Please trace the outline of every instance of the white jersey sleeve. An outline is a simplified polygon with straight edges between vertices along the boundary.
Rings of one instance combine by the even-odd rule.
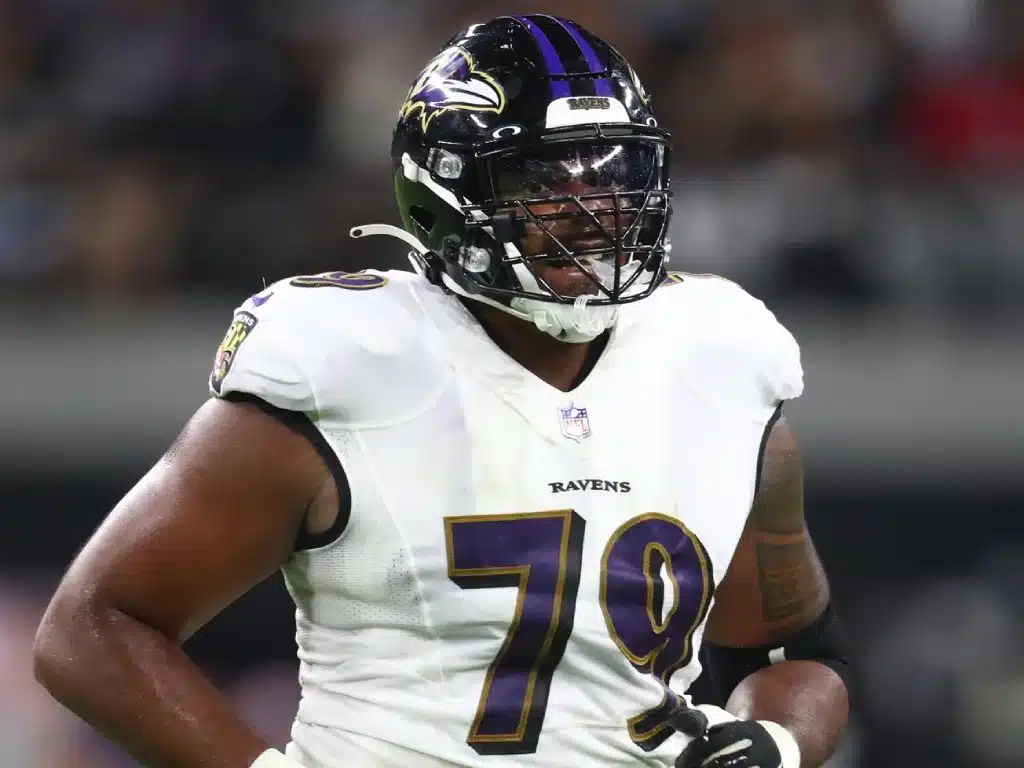
[[[236,309],[231,323],[216,353],[209,383],[211,393],[219,398],[233,394],[247,394],[255,396],[279,408],[303,412],[315,411],[316,404],[303,343],[311,331],[303,326],[305,318],[298,303],[302,298],[295,295],[297,289],[282,281],[251,297]]]
[[[805,389],[800,347],[793,335],[762,302],[734,284],[730,283],[740,302],[745,303],[750,314],[750,332],[752,336],[752,344],[765,395],[771,401],[786,401],[799,398]]]
[[[671,283],[658,290],[662,302],[663,322],[671,323],[684,351],[677,359],[683,376],[708,399],[731,409],[747,411],[759,418],[764,409],[774,410],[780,402],[799,398],[804,388],[800,348],[793,336],[764,304],[733,282],[714,276],[681,274],[670,278]]]
[[[726,322],[734,323],[738,341],[748,356],[760,385],[767,405],[774,406],[780,402],[798,398],[802,394],[804,386],[800,347],[791,333],[762,302],[735,283],[721,278],[705,278],[712,287],[710,299],[719,303],[719,309],[730,319]]]
[[[225,397],[235,392],[253,395],[279,408],[306,413],[314,422],[347,428],[386,424],[410,416],[436,393],[449,374],[446,366],[439,365],[425,338],[419,305],[415,294],[416,276],[411,273],[365,271],[296,277],[278,282],[247,300],[238,308],[216,355],[209,386],[214,396]]]

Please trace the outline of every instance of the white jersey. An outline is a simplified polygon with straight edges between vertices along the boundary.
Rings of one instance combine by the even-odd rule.
[[[284,573],[295,603],[302,698],[287,753],[306,767],[671,765],[687,741],[662,722],[700,672],[696,656],[715,586],[724,576],[751,508],[761,439],[780,401],[800,396],[802,376],[797,343],[764,306],[729,281],[677,276],[645,300],[624,306],[605,351],[585,381],[568,394],[549,386],[503,354],[458,301],[412,273],[365,273],[281,281],[242,305],[219,354],[213,382],[217,394],[250,393],[276,406],[306,413],[340,459],[351,490],[351,516],[341,536],[319,549],[296,553]]]

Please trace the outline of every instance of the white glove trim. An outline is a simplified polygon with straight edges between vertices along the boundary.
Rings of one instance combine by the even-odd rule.
[[[799,747],[793,735],[779,724],[769,721],[757,721],[769,734],[776,743],[781,756],[781,768],[801,768],[801,756]]]
[[[269,749],[259,756],[250,768],[303,768],[298,763],[289,758],[278,750],[273,749]]]

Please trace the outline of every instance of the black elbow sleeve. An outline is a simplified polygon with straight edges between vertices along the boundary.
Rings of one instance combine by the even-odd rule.
[[[848,651],[841,627],[831,602],[813,623],[786,639],[782,645],[772,647],[744,648],[724,647],[709,643],[703,644],[704,662],[714,691],[724,704],[735,689],[745,678],[761,669],[783,661],[815,661],[829,667],[837,673],[849,691],[851,686],[848,658]]]

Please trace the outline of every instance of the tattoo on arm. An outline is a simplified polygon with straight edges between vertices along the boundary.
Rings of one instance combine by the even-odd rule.
[[[783,418],[773,426],[765,448],[758,491],[750,518],[751,531],[755,544],[758,583],[761,599],[762,620],[766,622],[798,625],[809,623],[821,613],[828,601],[828,585],[823,568],[811,542],[804,517],[802,459],[792,431]]]

